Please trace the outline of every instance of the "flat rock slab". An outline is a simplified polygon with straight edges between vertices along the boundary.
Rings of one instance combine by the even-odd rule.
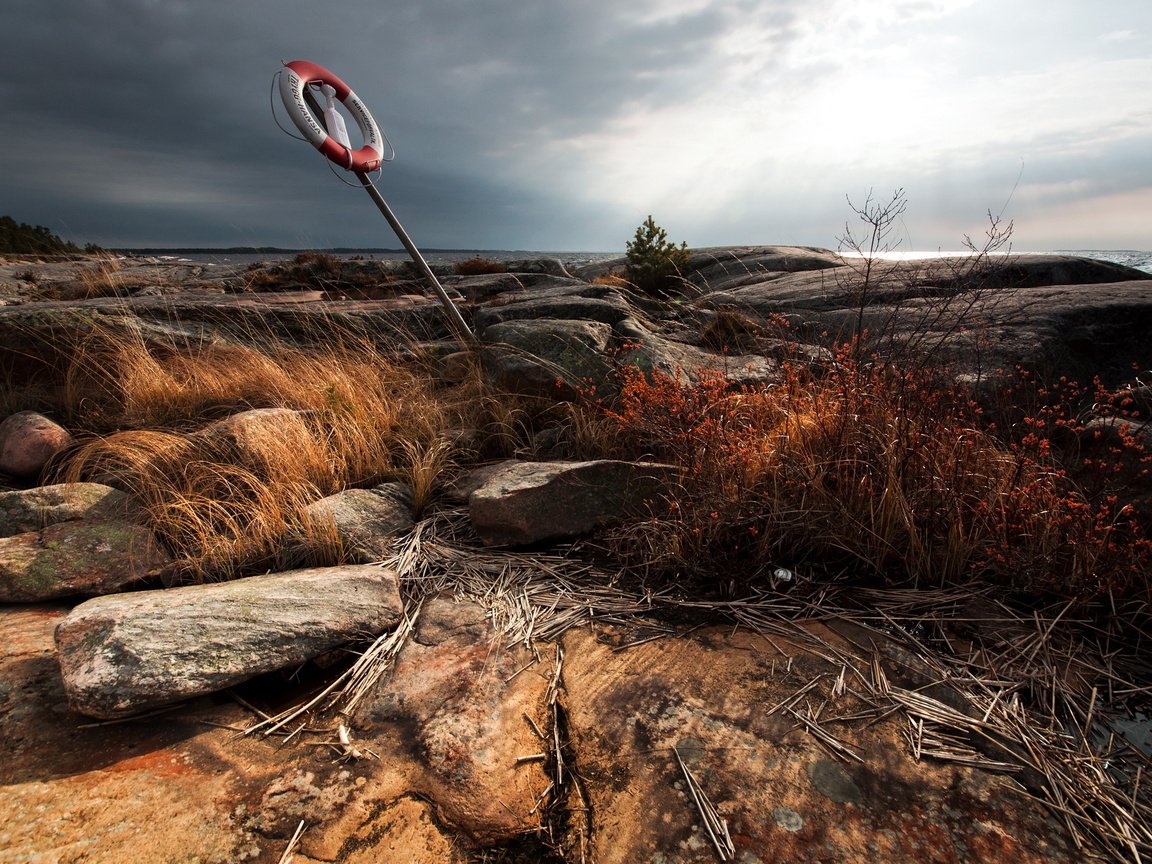
[[[815,643],[708,627],[687,637],[668,638],[617,651],[606,634],[572,630],[564,637],[564,696],[573,758],[593,820],[584,831],[590,859],[602,864],[649,861],[709,864],[718,860],[676,755],[728,825],[738,862],[968,862],[1069,862],[1081,860],[1058,824],[1040,805],[1019,794],[1013,780],[966,766],[914,760],[903,734],[905,724],[892,717],[836,722],[866,707],[846,689],[836,696],[833,686],[843,667]],[[821,714],[820,725],[860,759],[841,757],[823,745],[782,704]],[[824,630],[820,641],[850,652],[851,648]],[[814,681],[807,700],[793,696]],[[571,837],[567,847],[578,850],[581,838]]]
[[[0,606],[0,625],[6,645],[0,657],[0,862],[115,862],[119,864],[154,864],[179,861],[224,864],[247,861],[277,861],[288,840],[264,837],[244,824],[268,780],[284,769],[285,753],[273,742],[239,737],[222,727],[250,723],[252,715],[235,703],[202,701],[192,710],[170,713],[152,721],[89,725],[69,711],[53,649],[53,631],[69,610],[61,604]],[[294,756],[328,762],[314,747]]]
[[[50,525],[65,521],[78,520],[101,521],[124,516],[128,509],[128,496],[123,492],[98,483],[64,483],[0,493],[0,537],[40,530]]]
[[[593,297],[574,295],[519,300],[509,303],[479,308],[476,314],[476,328],[482,331],[491,326],[512,320],[533,319],[586,320],[612,325],[634,314],[628,304],[620,295],[613,293],[603,297]]]
[[[663,492],[679,475],[679,469],[670,465],[609,460],[581,462],[506,462],[469,495],[469,511],[473,526],[485,544],[495,546],[521,546],[574,538],[619,521],[630,514],[641,513],[649,503],[658,500]]]
[[[353,639],[375,636],[396,624],[402,613],[396,573],[375,566],[355,565],[342,567],[305,569],[226,582],[97,598],[78,605],[56,629],[58,658],[70,704],[76,712],[99,718],[121,717],[226,688],[251,677],[298,664]]]
[[[548,661],[540,662],[522,644],[507,646],[483,606],[439,597],[426,603],[419,616],[414,638],[402,649],[392,673],[359,708],[351,721],[378,752],[400,749],[411,768],[409,787],[434,804],[442,819],[479,845],[507,842],[540,826],[539,804],[549,785],[542,759],[520,759],[547,751],[549,744],[536,733],[549,728],[546,696],[553,669]]]
[[[151,531],[141,526],[119,521],[92,522],[77,520],[51,525],[45,529],[0,538],[0,602],[34,602],[78,595],[97,595],[113,593],[134,582],[155,574],[170,561],[170,557],[155,539]]]

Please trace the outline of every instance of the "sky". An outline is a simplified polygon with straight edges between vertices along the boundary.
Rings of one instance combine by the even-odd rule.
[[[647,215],[688,246],[801,245],[835,248],[847,232],[863,228],[851,208],[902,189],[907,205],[895,238],[903,249],[957,249],[966,235],[980,242],[992,216],[1013,224],[1013,249],[1152,249],[1152,4],[1145,0],[629,0],[274,0],[5,0],[0,23],[0,214],[47,227],[69,240],[111,247],[396,247],[400,246],[355,179],[276,126],[292,127],[271,85],[284,60],[308,59],[339,74],[365,102],[397,152],[376,182],[386,200],[420,248],[621,251]]]

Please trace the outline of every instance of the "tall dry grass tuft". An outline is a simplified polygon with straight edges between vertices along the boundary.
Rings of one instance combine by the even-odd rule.
[[[297,458],[291,436],[276,448],[265,442],[257,459],[232,459],[220,442],[206,436],[179,432],[131,430],[89,440],[73,450],[58,474],[63,483],[85,479],[108,483],[129,492],[140,507],[144,521],[156,532],[177,560],[169,576],[178,581],[200,581],[225,579],[291,563],[285,556],[291,552],[285,541],[300,530],[302,508],[326,493],[309,478],[313,453]]]
[[[558,424],[564,424],[568,418],[565,405],[544,397],[503,391],[492,386],[479,362],[473,362],[460,373],[458,383],[447,399],[458,426],[467,433],[457,441],[458,457],[466,460],[479,461],[513,457],[528,458],[540,455],[540,434],[547,429],[555,431]]]
[[[614,273],[607,273],[595,277],[592,284],[611,287],[622,288],[634,288],[633,284],[623,277]]]
[[[457,262],[453,266],[453,274],[462,276],[481,275],[507,273],[508,269],[507,264],[480,256],[474,256]]]
[[[329,526],[311,524],[301,513],[309,503],[343,489],[397,478],[411,482],[426,503],[452,456],[443,442],[445,426],[460,421],[453,407],[418,371],[388,362],[366,343],[335,337],[327,347],[308,349],[267,342],[260,345],[210,344],[191,346],[153,346],[137,335],[102,330],[78,343],[65,374],[64,399],[74,425],[85,423],[95,436],[73,449],[59,471],[61,480],[97,479],[128,490],[141,503],[147,520],[177,556],[176,576],[186,579],[219,579],[291,563],[305,537],[315,559],[339,559],[343,554]],[[252,415],[239,413],[253,408],[272,409]]]
[[[97,297],[116,296],[120,294],[125,284],[125,275],[121,258],[108,254],[100,254],[92,268],[83,268],[77,272],[78,299]]]
[[[335,333],[329,343],[314,349],[283,345],[269,335],[253,334],[245,344],[221,342],[156,345],[136,330],[96,328],[71,347],[64,377],[64,408],[76,422],[104,429],[166,426],[189,427],[248,408],[284,407],[324,414],[352,425],[367,423],[425,433],[437,423],[435,401],[427,398],[425,380],[416,370],[387,361],[369,343]]]
[[[399,470],[400,475],[411,491],[413,509],[417,517],[423,513],[430,503],[441,479],[454,462],[452,445],[443,439],[430,443],[406,439],[399,442],[399,449],[402,457]]]

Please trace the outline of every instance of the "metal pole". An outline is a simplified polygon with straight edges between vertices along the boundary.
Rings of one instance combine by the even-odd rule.
[[[354,172],[413,260],[435,291],[448,316],[449,322],[457,337],[465,349],[474,348],[478,341],[470,329],[456,306],[448,295],[427,263],[367,174]]]
[[[459,310],[448,295],[427,263],[367,174],[360,172],[354,172],[363,186],[406,249],[413,261],[437,294],[448,318],[449,324],[464,349],[470,350],[478,346],[478,341],[464,320]],[[315,98],[308,88],[304,88],[305,100],[315,116],[322,117],[324,112]]]

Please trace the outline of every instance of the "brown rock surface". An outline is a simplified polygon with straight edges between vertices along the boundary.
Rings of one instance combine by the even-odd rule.
[[[317,862],[339,861],[343,864],[451,864],[463,864],[471,860],[462,845],[440,827],[434,805],[418,797],[405,796],[382,808],[353,834],[332,851],[305,842],[304,847],[320,858],[301,853],[292,859],[298,864]]]
[[[334,736],[303,734],[292,747],[276,739],[234,734],[255,718],[228,698],[202,698],[160,716],[113,724],[88,724],[69,712],[52,653],[52,632],[67,611],[61,606],[0,607],[0,623],[9,643],[0,671],[0,861],[84,861],[133,864],[190,860],[276,864],[301,820],[306,824],[294,861],[364,864],[371,862],[560,861],[533,832],[543,822],[564,837],[570,862],[713,862],[716,858],[673,753],[673,746],[730,828],[737,862],[1067,862],[1083,860],[1048,813],[1015,791],[1012,779],[971,768],[914,760],[894,717],[834,721],[863,707],[849,690],[831,693],[851,648],[826,629],[810,625],[824,643],[713,628],[624,648],[630,637],[611,628],[571,631],[565,636],[561,679],[568,795],[560,814],[541,815],[555,763],[519,758],[550,751],[549,694],[556,667],[555,645],[539,645],[539,661],[525,647],[496,640],[485,608],[439,598],[427,603],[394,668],[348,721],[364,759],[340,758],[321,742]],[[837,759],[778,705],[817,677],[821,682],[794,706],[802,713],[820,710],[822,724],[862,760]],[[266,678],[238,691],[271,714],[301,699],[288,680]]]
[[[702,630],[686,638],[666,639],[619,651],[598,642],[595,634],[576,630],[565,637],[564,679],[571,750],[593,818],[590,859],[602,864],[640,861],[713,863],[717,858],[673,753],[674,747],[729,827],[737,862],[758,862],[1073,862],[1081,858],[1064,840],[1061,828],[1048,814],[1019,794],[1010,779],[969,768],[914,760],[895,718],[837,723],[830,718],[852,714],[865,706],[849,693],[828,695],[843,666],[800,642],[724,630]],[[836,756],[809,734],[794,715],[775,709],[820,675],[826,686],[795,704],[802,713],[823,705],[821,724],[841,740],[861,761]]]
[[[229,864],[240,861],[275,861],[284,841],[270,841],[243,826],[244,817],[263,781],[276,772],[280,758],[270,743],[236,738],[233,732],[206,725],[204,720],[228,724],[245,722],[248,718],[236,704],[203,704],[156,720],[92,727],[69,712],[53,653],[52,632],[68,609],[57,604],[22,607],[0,607],[6,650],[0,658],[0,861],[88,862],[134,864],[199,860],[205,864]]]
[[[511,825],[518,833],[523,823],[504,812],[502,804],[527,800],[544,785],[538,763],[511,766],[492,751],[485,757],[494,800],[469,802],[467,796],[475,787],[448,788],[435,752],[424,752],[411,724],[399,722],[368,742],[355,730],[357,744],[370,747],[379,758],[338,759],[328,746],[282,745],[281,737],[238,736],[235,730],[251,725],[255,716],[227,697],[202,698],[157,716],[113,723],[92,723],[70,712],[53,652],[53,632],[69,610],[61,605],[0,607],[0,629],[5,633],[6,651],[0,658],[0,862],[92,862],[96,864],[168,864],[174,862],[277,864],[301,820],[306,826],[293,860],[299,862],[463,864],[474,841],[447,826],[444,819],[461,809],[493,812],[498,824],[491,828],[475,826],[481,835],[507,837]],[[297,704],[306,694],[287,679],[267,678],[236,693],[274,713]],[[429,672],[413,661],[397,670],[398,684],[446,673],[437,692],[444,697],[468,674],[449,662]],[[492,643],[482,627],[484,652],[477,643],[463,666],[481,671],[500,701],[502,661],[486,667],[482,658]],[[450,740],[452,705],[467,699],[468,690],[442,709],[441,734]],[[428,632],[451,633],[456,615],[443,618],[429,617]],[[528,727],[518,711],[528,705],[511,699],[507,720]],[[428,796],[430,789],[448,796],[447,808]],[[512,753],[521,736],[495,745]],[[303,735],[315,745],[334,735]]]
[[[535,733],[549,728],[544,701],[552,670],[521,645],[508,647],[494,630],[484,607],[437,598],[427,604],[412,642],[401,653],[390,681],[359,709],[354,720],[372,746],[400,747],[419,769],[410,787],[436,803],[442,819],[482,845],[507,842],[540,825],[539,807],[548,782],[540,759],[517,763],[523,757],[547,751],[549,745]]]

